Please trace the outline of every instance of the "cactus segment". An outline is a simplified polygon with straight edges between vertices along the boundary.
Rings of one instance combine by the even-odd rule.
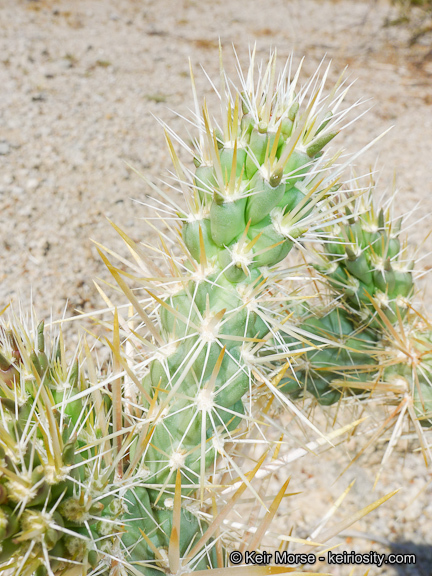
[[[314,343],[314,335],[335,342],[326,346],[319,342],[315,342],[320,348],[306,352],[301,358],[295,370],[297,382],[290,378],[282,379],[280,391],[290,394],[293,398],[297,398],[306,390],[314,396],[320,404],[326,406],[338,402],[341,398],[342,392],[336,387],[332,386],[332,382],[343,380],[350,381],[349,391],[355,394],[362,391],[355,388],[355,382],[361,382],[368,378],[370,373],[376,371],[377,364],[373,351],[375,344],[375,334],[370,330],[356,330],[347,312],[340,308],[335,308],[323,315],[309,315],[301,321],[300,327],[307,332],[312,343]],[[296,344],[290,339],[285,339],[295,351]]]
[[[220,247],[230,245],[243,231],[245,227],[245,213],[246,199],[242,198],[237,200],[228,202],[214,202],[211,207],[210,212],[210,216],[212,239],[214,243]]]
[[[147,452],[141,466],[128,481],[123,479],[124,467],[120,474],[116,463],[114,442],[110,441],[112,404],[111,395],[106,388],[88,380],[80,348],[72,362],[67,361],[63,347],[56,348],[57,340],[51,350],[45,348],[43,328],[41,323],[34,338],[20,327],[8,327],[19,347],[18,362],[6,340],[0,341],[0,347],[9,369],[13,365],[16,375],[12,384],[3,374],[0,381],[0,564],[2,568],[22,566],[23,574],[53,574],[67,576],[78,565],[81,573],[110,576],[112,554],[119,554],[126,574],[158,574],[162,565],[169,569],[164,551],[169,549],[174,519],[172,507],[164,498],[165,508],[154,507],[159,490],[148,490],[143,484],[139,470],[144,469],[153,483],[158,477],[162,482],[172,473],[161,463],[160,450],[176,444],[191,445],[191,453],[183,458],[182,451],[172,452],[171,467],[185,465],[190,470],[200,471],[200,453],[196,451],[196,435],[200,436],[200,420],[194,420],[194,407],[180,398],[173,404],[184,411],[172,414],[172,432],[167,434],[167,425],[157,427],[149,437],[154,444]],[[216,394],[219,387],[224,397],[220,405],[242,410],[237,403],[250,381],[237,373],[235,366],[240,357],[239,351],[234,350],[222,363],[220,376],[236,383],[237,395],[225,390],[221,378],[216,384]],[[184,556],[209,526],[186,509],[181,509],[179,551]],[[215,551],[211,541],[190,560],[196,570],[216,566]],[[219,414],[221,425],[233,431],[233,416]],[[47,366],[41,377],[37,361],[43,353]],[[160,377],[162,365],[153,365],[153,378]],[[130,450],[130,459],[137,455],[136,435]],[[207,468],[215,458],[211,450],[206,459]],[[188,378],[184,389],[190,391],[195,384]],[[94,367],[89,366],[89,373],[94,373]],[[187,482],[196,480],[187,476]]]
[[[274,266],[285,258],[293,246],[293,242],[280,233],[272,220],[270,216],[261,221],[258,225],[251,227],[248,236],[251,240],[255,239],[253,262],[253,267]]]
[[[208,258],[213,258],[219,251],[211,236],[211,224],[209,219],[203,218],[204,219],[185,222],[182,231],[182,236],[186,246],[190,252],[191,256],[200,264],[201,252],[204,251],[205,256]]]
[[[122,538],[123,545],[131,551],[129,562],[134,569],[145,576],[159,576],[162,569],[169,571],[169,561],[167,553],[173,530],[172,498],[167,503],[168,509],[162,509],[152,508],[147,492],[142,486],[128,491],[125,495],[125,500],[128,504],[128,511],[124,517],[125,524],[128,528]],[[185,509],[181,509],[180,514],[179,554],[182,558],[198,540],[207,527],[206,523],[198,520],[192,513]],[[193,571],[204,570],[217,564],[214,547],[210,547],[204,556],[193,563]]]

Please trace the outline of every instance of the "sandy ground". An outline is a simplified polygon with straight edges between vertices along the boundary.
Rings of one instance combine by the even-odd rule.
[[[65,307],[67,316],[77,309],[88,313],[102,305],[92,280],[109,277],[89,237],[123,254],[125,249],[105,218],[112,219],[136,240],[150,239],[151,233],[142,220],[150,210],[132,200],[145,201],[150,189],[127,167],[127,162],[152,179],[164,176],[171,163],[156,115],[185,137],[185,124],[172,110],[187,116],[191,100],[187,58],[194,64],[198,93],[215,106],[216,99],[200,65],[215,79],[218,75],[218,39],[225,48],[225,67],[234,75],[235,61],[230,46],[234,43],[241,63],[247,64],[249,47],[257,42],[257,56],[266,57],[271,47],[276,47],[281,62],[294,50],[296,62],[305,54],[304,75],[311,74],[324,56],[333,62],[329,79],[335,80],[347,65],[350,78],[356,79],[349,100],[370,99],[370,112],[338,137],[347,150],[355,151],[393,125],[392,131],[356,163],[360,174],[379,163],[381,191],[391,190],[395,174],[400,192],[397,209],[401,214],[410,210],[419,202],[422,221],[411,228],[410,243],[419,244],[432,224],[432,62],[427,44],[407,48],[408,33],[400,28],[383,26],[396,13],[386,3],[354,1],[272,0],[211,0],[103,0],[48,1],[0,0],[0,307],[19,297],[26,307],[32,298],[39,317],[58,316]],[[404,482],[408,487],[396,497],[394,507],[375,516],[361,529],[392,540],[412,540],[421,545],[431,545],[432,519],[429,479],[417,454],[399,455],[391,464],[401,475],[386,474],[378,490],[372,494],[373,472],[361,467],[352,505],[361,506]],[[309,495],[299,499],[291,519],[300,525],[313,526],[312,516],[339,494],[342,484],[330,488],[340,471],[340,464],[329,460],[306,469],[299,465],[295,487]],[[432,571],[374,568],[369,574],[430,575]],[[350,547],[369,550],[372,544],[356,541]],[[422,496],[407,508],[413,497],[423,489]],[[339,573],[348,576],[350,568],[344,566]],[[420,253],[428,253],[427,242]]]

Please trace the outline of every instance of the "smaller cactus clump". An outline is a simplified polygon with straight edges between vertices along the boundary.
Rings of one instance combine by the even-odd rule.
[[[87,346],[84,360],[78,352],[72,362],[67,361],[61,336],[54,341],[51,351],[46,348],[43,321],[38,327],[35,339],[17,321],[10,326],[2,326],[0,349],[0,566],[22,576],[73,576],[77,574],[159,574],[159,569],[154,570],[154,549],[168,550],[173,520],[173,511],[152,509],[146,489],[140,486],[142,469],[131,469],[127,456],[133,460],[136,450],[129,448],[144,437],[129,430],[129,436],[124,443],[118,427],[123,425],[123,417],[113,410],[117,383],[112,376],[106,385],[92,362]],[[206,522],[200,522],[186,510],[182,510],[178,531],[180,552],[184,554],[205,530]],[[138,569],[132,566],[135,560],[143,567]],[[200,567],[205,568],[208,563],[204,560]],[[145,541],[142,533],[150,535]]]
[[[343,391],[335,384],[341,381],[350,381],[349,392],[354,393],[361,393],[365,382],[369,381],[371,373],[376,371],[377,361],[374,348],[376,344],[376,336],[374,332],[364,326],[356,329],[350,315],[343,307],[339,307],[322,310],[314,309],[307,314],[303,314],[299,322],[301,329],[307,331],[312,345],[295,363],[295,374],[284,378],[280,381],[280,390],[294,399],[303,396],[306,391],[312,394],[322,406],[327,406],[340,401],[343,397]],[[290,344],[290,348],[293,352],[297,347],[292,339],[284,337],[285,343]],[[327,340],[328,344],[323,346],[322,339]],[[319,337],[321,341],[315,341],[315,337]]]
[[[402,414],[407,412],[416,426],[419,433],[418,424],[425,428],[432,428],[432,327],[430,321],[419,313],[413,311],[404,323],[394,327],[383,322],[383,333],[381,343],[381,347],[378,351],[380,359],[378,381],[386,385],[402,398],[400,408]]]
[[[306,351],[295,367],[298,382],[293,378],[283,380],[281,389],[294,397],[303,397],[306,390],[313,394],[321,404],[333,404],[355,394],[359,408],[366,401],[393,406],[393,410],[377,428],[382,433],[393,425],[388,451],[392,449],[403,431],[402,420],[409,419],[417,434],[427,463],[431,459],[425,434],[426,429],[431,428],[432,392],[431,367],[431,334],[429,321],[412,307],[415,296],[414,259],[409,259],[407,244],[400,241],[401,219],[394,221],[389,207],[375,210],[371,188],[347,206],[349,220],[330,227],[321,252],[315,255],[314,267],[327,291],[327,298],[322,294],[319,306],[305,305],[296,319],[300,327],[315,335],[309,338],[321,349]],[[334,339],[334,344],[323,347],[316,337]],[[389,456],[387,451],[383,461]]]
[[[31,337],[18,323],[2,329],[0,351],[0,564],[24,576],[67,575],[73,566],[81,565],[86,574],[99,564],[100,550],[112,548],[112,536],[119,527],[117,519],[120,512],[115,501],[116,490],[113,486],[115,467],[109,435],[108,422],[110,398],[99,390],[87,393],[89,382],[85,379],[78,357],[67,363],[62,338],[58,337],[52,350],[45,348],[44,327],[42,322],[38,327],[36,337]]]
[[[372,200],[372,190],[362,195],[357,201],[353,201],[346,209],[349,218],[347,222],[333,227],[323,247],[322,260],[316,267],[343,302],[354,313],[358,313],[362,322],[379,329],[379,319],[374,319],[377,315],[376,307],[382,310],[391,323],[396,323],[399,318],[405,315],[414,291],[413,272],[414,261],[407,259],[407,246],[402,246],[399,237],[403,219],[393,221],[383,208],[375,210]]]

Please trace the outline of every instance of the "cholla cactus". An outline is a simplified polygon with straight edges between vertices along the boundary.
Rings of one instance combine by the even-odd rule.
[[[0,350],[1,402],[0,532],[4,540],[0,554],[0,566],[20,576],[133,575],[181,574],[228,566],[227,548],[234,538],[223,523],[246,488],[263,504],[262,494],[253,484],[268,453],[276,459],[279,444],[260,426],[274,405],[283,406],[318,434],[316,426],[303,414],[301,403],[309,392],[324,406],[343,398],[333,381],[342,374],[352,395],[371,388],[368,375],[378,369],[377,342],[383,343],[381,325],[365,292],[386,295],[390,312],[377,313],[390,324],[403,316],[399,299],[411,296],[411,273],[401,279],[393,263],[400,260],[400,245],[382,216],[363,227],[356,200],[341,191],[340,179],[348,162],[338,164],[341,154],[328,149],[351,110],[342,108],[346,90],[341,80],[325,95],[326,72],[315,74],[303,88],[299,83],[300,69],[292,75],[291,60],[277,77],[275,54],[256,74],[253,56],[246,79],[240,71],[241,88],[235,89],[221,70],[223,119],[219,125],[204,106],[201,115],[192,77],[198,135],[190,150],[196,169],[186,169],[174,150],[173,139],[183,142],[166,127],[166,137],[176,173],[175,190],[184,196],[180,203],[152,184],[165,203],[158,214],[172,235],[159,232],[160,245],[151,247],[154,257],[119,230],[134,258],[127,273],[101,255],[134,311],[125,319],[104,293],[103,297],[113,313],[111,348],[113,364],[104,371],[95,368],[85,342],[78,350],[72,362],[67,362],[61,336],[51,350],[45,350],[42,324],[33,337],[15,323],[4,332]],[[285,258],[294,247],[303,250],[320,239],[327,245],[326,277],[335,290],[342,286],[341,306],[326,314],[318,313],[297,283],[298,269],[288,267]],[[256,549],[285,492],[288,480],[278,493],[255,535],[241,541],[244,548]],[[426,388],[412,401],[417,416],[431,399]],[[404,368],[394,368],[390,360],[383,371],[387,379],[408,377]],[[251,429],[261,436],[260,444],[253,455],[245,450]],[[238,463],[247,457],[253,460],[250,467]],[[332,276],[335,264],[343,281]],[[125,279],[137,282],[133,290]],[[266,574],[281,570],[269,567]]]
[[[333,340],[334,344],[319,350],[311,350],[305,354],[304,365],[298,364],[296,368],[296,377],[285,383],[285,390],[292,395],[298,395],[307,388],[322,404],[332,404],[341,400],[341,389],[334,385],[341,380],[350,381],[350,392],[356,392],[355,382],[361,383],[360,391],[376,372],[383,356],[377,348],[383,337],[383,317],[390,326],[404,319],[414,294],[413,261],[407,258],[407,245],[402,246],[399,237],[402,220],[392,221],[389,208],[385,214],[384,207],[377,212],[373,204],[373,186],[353,200],[334,218],[337,223],[327,228],[323,239],[321,252],[315,252],[314,268],[319,272],[320,278],[330,294],[326,301],[321,299],[318,305],[305,307],[297,315],[300,326],[315,335]]]
[[[145,350],[144,389],[140,403],[147,411],[156,398],[163,414],[143,455],[148,471],[148,481],[160,487],[149,493],[151,498],[163,507],[165,488],[180,470],[182,481],[191,490],[205,491],[208,474],[214,474],[218,454],[227,457],[224,444],[234,441],[236,430],[251,417],[250,404],[259,384],[264,384],[271,393],[296,410],[273,383],[279,371],[279,358],[274,344],[284,346],[283,354],[290,360],[290,350],[282,334],[296,335],[296,327],[286,322],[287,284],[288,270],[282,265],[277,267],[294,245],[315,239],[339,206],[333,199],[337,193],[338,167],[330,170],[337,156],[322,153],[322,149],[334,136],[347,111],[339,111],[346,91],[338,83],[329,95],[324,95],[324,80],[312,79],[304,89],[298,88],[298,72],[290,82],[288,65],[277,78],[273,54],[266,69],[261,72],[255,85],[253,62],[241,90],[232,93],[227,79],[222,73],[224,116],[220,127],[210,117],[206,107],[196,121],[199,132],[194,153],[195,171],[187,171],[175,154],[168,129],[166,133],[181,192],[185,198],[188,211],[160,192],[170,203],[163,209],[178,215],[179,234],[176,243],[185,255],[177,258],[166,246],[167,238],[161,235],[161,248],[154,251],[169,264],[169,275],[144,257],[141,250],[123,234],[134,256],[147,275],[140,283],[150,298],[139,300],[126,285],[121,272],[106,262],[143,322],[143,330],[151,340],[150,350]]]
[[[0,377],[0,437],[1,466],[0,471],[0,524],[1,544],[0,561],[2,566],[6,565],[16,574],[43,576],[47,574],[67,574],[72,564],[80,564],[88,573],[98,564],[99,550],[113,545],[111,535],[116,531],[118,512],[115,500],[117,490],[113,486],[115,468],[107,416],[110,412],[111,398],[99,389],[87,392],[91,385],[84,377],[80,350],[71,363],[67,362],[61,334],[55,341],[53,349],[46,350],[43,323],[39,325],[34,338],[16,321],[1,333]]]
[[[100,369],[94,365],[87,344],[80,346],[72,361],[67,361],[61,334],[55,339],[51,350],[45,348],[44,326],[41,322],[34,335],[15,319],[10,325],[4,324],[1,333],[0,380],[0,565],[6,574],[28,576],[73,576],[77,574],[154,574],[154,550],[160,548],[157,558],[163,565],[176,519],[171,510],[152,509],[147,490],[142,486],[143,469],[136,465],[133,444],[146,442],[146,435],[123,426],[122,406],[118,404],[119,380],[111,371],[103,378]],[[179,553],[185,554],[209,525],[186,510],[178,510]],[[199,557],[195,568],[204,568],[213,561]],[[139,562],[140,569],[134,568],[131,559]],[[141,534],[149,535],[147,542]]]
[[[431,457],[425,433],[432,425],[431,381],[430,372],[431,339],[430,324],[427,318],[413,307],[415,297],[414,266],[415,256],[410,256],[406,241],[402,244],[400,238],[402,218],[393,219],[391,203],[377,211],[373,199],[373,185],[368,192],[345,208],[349,216],[347,223],[339,222],[330,227],[321,252],[315,254],[314,266],[329,295],[310,311],[299,316],[299,325],[317,335],[333,339],[335,343],[322,350],[308,351],[296,371],[297,379],[289,380],[284,387],[291,396],[304,396],[304,391],[309,390],[321,403],[332,404],[354,394],[359,401],[370,401],[394,407],[368,443],[373,443],[378,436],[393,426],[388,447],[383,457],[383,465],[404,429],[403,422],[408,420],[416,431],[426,463],[430,463]]]
[[[408,322],[397,329],[387,324],[383,339],[384,348],[380,363],[381,377],[384,382],[400,388],[399,394],[404,398],[402,413],[406,410],[419,431],[418,424],[426,428],[432,427],[432,387],[431,383],[432,335],[430,322],[419,314],[413,313]]]
[[[335,135],[333,116],[342,99],[336,89],[333,98],[319,98],[324,87],[320,84],[303,110],[299,109],[305,98],[302,91],[296,96],[296,81],[289,83],[286,75],[275,78],[275,60],[273,56],[257,85],[253,84],[252,67],[242,93],[231,96],[227,90],[226,116],[223,120],[223,130],[216,126],[213,131],[207,109],[199,119],[200,138],[196,141],[195,161],[198,166],[194,174],[189,174],[180,163],[167,136],[177,174],[190,211],[180,213],[181,237],[178,241],[184,253],[183,259],[178,259],[166,249],[164,255],[171,267],[171,275],[158,282],[146,281],[145,288],[151,299],[147,330],[158,331],[159,357],[151,361],[144,383],[152,397],[159,386],[165,392],[158,395],[165,405],[170,399],[170,413],[164,418],[159,441],[157,428],[152,443],[154,451],[167,451],[167,427],[171,446],[165,461],[155,455],[154,473],[161,484],[179,467],[189,483],[200,483],[208,466],[214,459],[218,449],[236,428],[244,413],[243,396],[253,389],[255,363],[270,339],[277,338],[281,318],[272,308],[279,306],[274,290],[279,290],[275,279],[276,265],[283,260],[295,243],[308,233],[310,239],[331,213],[319,210],[324,199],[333,196],[336,175],[326,173],[332,161],[319,151]],[[208,436],[213,441],[204,448]],[[266,368],[262,377],[268,380]]]
[[[306,391],[312,394],[321,405],[327,406],[341,401],[343,396],[340,389],[336,384],[342,380],[349,383],[349,393],[361,393],[365,381],[369,380],[371,372],[376,370],[377,362],[375,347],[376,343],[376,336],[373,331],[361,325],[356,328],[350,316],[344,308],[340,306],[328,308],[316,308],[303,313],[298,319],[300,327],[309,333],[311,341],[326,339],[329,342],[327,346],[309,350],[296,362],[294,374],[281,380],[281,390],[294,399],[302,397]],[[291,338],[284,340],[289,341],[293,350],[300,345]]]
[[[357,313],[363,322],[371,326],[378,326],[374,319],[377,315],[376,307],[382,310],[391,323],[397,322],[398,317],[404,317],[414,291],[413,273],[414,261],[407,258],[407,245],[402,246],[399,237],[403,218],[392,220],[388,209],[386,214],[383,208],[375,211],[372,194],[374,187],[345,209],[350,218],[346,224],[333,227],[324,246],[323,262],[316,267],[353,313]]]
[[[103,259],[135,311],[133,319],[119,318],[121,332],[130,349],[129,360],[136,367],[126,395],[133,423],[147,422],[150,412],[159,414],[150,438],[132,457],[146,472],[145,480],[150,506],[166,513],[173,505],[175,479],[180,478],[185,508],[194,509],[214,490],[212,482],[219,474],[245,476],[226,446],[239,446],[250,422],[257,426],[255,406],[260,400],[273,398],[314,429],[312,425],[286,393],[286,371],[294,376],[293,360],[307,349],[317,348],[307,337],[313,336],[322,345],[333,343],[333,337],[301,328],[289,316],[298,294],[290,286],[292,271],[283,261],[291,249],[319,239],[350,198],[340,198],[338,179],[346,165],[335,165],[341,153],[322,152],[324,147],[333,139],[349,111],[341,109],[346,90],[340,82],[325,96],[324,81],[315,76],[303,89],[298,87],[298,71],[290,82],[290,62],[277,78],[273,54],[266,69],[261,70],[255,84],[253,60],[246,79],[241,76],[241,88],[235,91],[222,71],[222,100],[224,115],[220,124],[211,118],[205,105],[201,116],[194,88],[197,134],[192,152],[196,169],[188,171],[174,151],[173,139],[182,141],[166,127],[166,136],[177,177],[174,189],[182,194],[185,206],[150,183],[163,200],[160,223],[173,234],[159,233],[160,246],[144,249],[119,230],[133,257],[128,274],[117,268],[102,254]],[[329,391],[315,388],[316,395],[326,404]],[[135,290],[128,287],[125,277],[137,281]],[[131,561],[139,562],[141,552],[131,553]],[[161,551],[159,542],[154,551],[156,564]],[[131,379],[130,367],[124,358],[122,363]],[[148,249],[152,249],[155,257],[149,258]],[[206,564],[213,565],[207,552]]]

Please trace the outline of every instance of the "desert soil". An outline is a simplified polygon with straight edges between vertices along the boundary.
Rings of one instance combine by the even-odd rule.
[[[266,58],[271,48],[277,48],[280,63],[293,51],[296,63],[305,54],[304,78],[311,74],[322,59],[333,60],[329,80],[335,80],[346,66],[353,83],[349,102],[371,99],[360,108],[371,110],[339,136],[339,142],[352,153],[392,126],[392,130],[355,164],[359,175],[376,168],[380,193],[391,193],[395,176],[398,189],[397,213],[410,212],[418,203],[420,210],[410,232],[410,244],[419,245],[425,266],[432,264],[427,255],[431,243],[420,244],[432,224],[432,62],[430,48],[426,43],[408,47],[409,33],[405,28],[384,25],[398,15],[387,3],[354,1],[280,0],[177,0],[51,0],[0,0],[0,309],[11,300],[27,308],[32,301],[39,317],[71,316],[77,310],[90,313],[102,304],[92,279],[110,280],[91,238],[124,255],[126,249],[106,219],[111,219],[138,241],[149,241],[153,234],[143,219],[152,213],[145,204],[150,190],[128,165],[152,179],[165,178],[171,162],[156,115],[187,139],[186,122],[178,114],[188,116],[191,99],[188,58],[194,66],[198,93],[218,112],[216,97],[200,66],[213,78],[218,78],[218,40],[224,47],[226,70],[235,76],[234,43],[240,62],[247,65],[249,48],[256,42],[258,57]],[[305,494],[294,499],[281,530],[288,532],[292,526],[303,537],[354,476],[358,480],[346,504],[345,512],[359,508],[403,484],[405,488],[388,504],[352,529],[383,539],[414,542],[429,560],[412,568],[372,568],[370,575],[432,575],[430,551],[432,528],[431,479],[418,454],[405,453],[402,446],[388,465],[375,492],[371,492],[380,452],[360,461],[335,485],[342,463],[324,455],[293,467],[293,491],[302,490]],[[389,549],[351,534],[344,543],[351,550]],[[334,574],[350,575],[350,566],[333,569]],[[363,575],[368,566],[359,566],[353,574]]]

